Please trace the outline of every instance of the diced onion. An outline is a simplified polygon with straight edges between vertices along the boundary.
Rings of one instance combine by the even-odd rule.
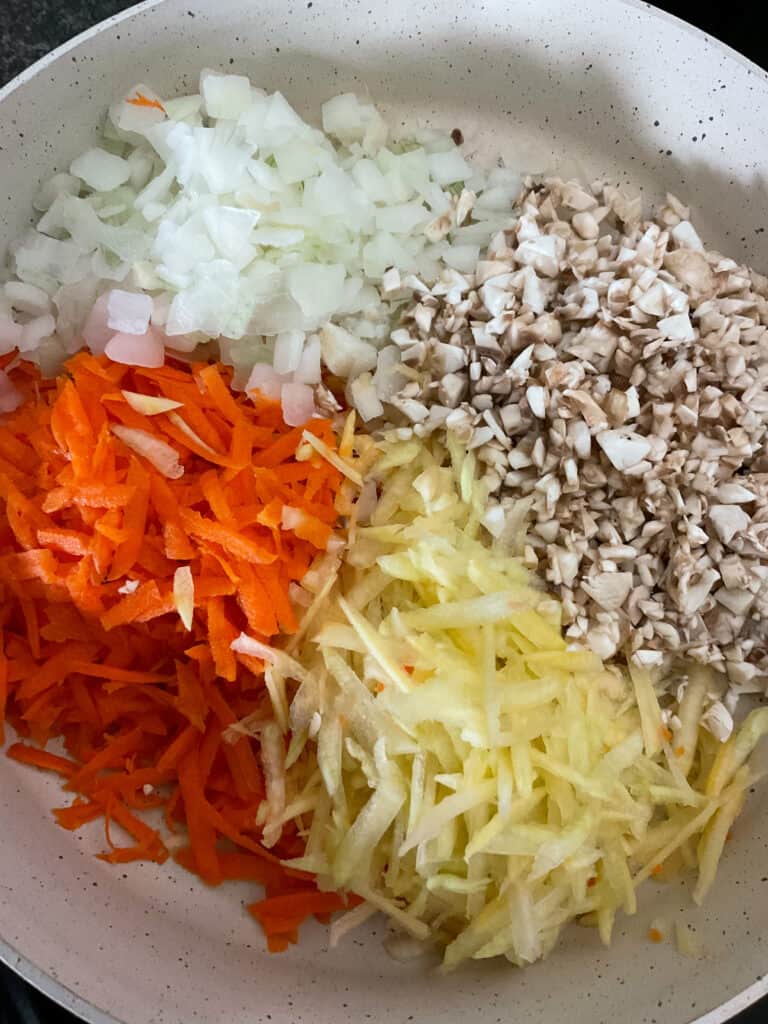
[[[177,451],[171,446],[146,431],[139,428],[133,428],[118,424],[111,424],[111,430],[127,447],[144,457],[163,475],[171,479],[179,479],[185,471],[179,462]]]
[[[23,403],[23,396],[14,385],[4,370],[0,370],[0,413],[9,413],[14,411]]]
[[[0,350],[41,351],[40,367],[56,367],[81,337],[90,350],[129,365],[160,366],[161,350],[152,328],[163,330],[162,343],[175,355],[190,353],[209,341],[219,342],[221,356],[233,366],[238,389],[254,370],[250,388],[278,401],[284,383],[313,386],[321,384],[321,358],[330,372],[352,383],[362,374],[373,372],[404,294],[393,278],[407,285],[410,271],[435,281],[446,266],[467,268],[478,245],[485,245],[506,218],[495,207],[509,208],[509,180],[494,170],[492,194],[483,208],[485,175],[471,169],[448,135],[422,130],[415,139],[387,147],[388,128],[374,104],[348,93],[333,97],[322,106],[323,132],[305,122],[280,93],[267,94],[240,74],[203,69],[198,94],[165,100],[147,83],[138,83],[111,104],[102,144],[95,144],[42,186],[34,204],[43,217],[12,250],[16,279],[6,284],[18,312],[38,318],[53,314],[54,323],[17,324],[9,310],[0,310]],[[367,378],[354,389],[354,400],[368,421],[380,415],[379,403],[393,397],[400,381],[390,355],[374,378],[375,397]],[[474,224],[456,224],[455,186],[471,178],[475,206],[489,218]],[[305,390],[288,389],[287,419],[300,424],[310,406]],[[71,286],[82,286],[91,296],[64,309],[48,298]],[[424,233],[426,225],[442,217],[439,245],[431,244]],[[279,379],[266,377],[257,368],[271,358]],[[466,221],[470,207],[465,200],[460,220]],[[376,287],[386,274],[386,289]],[[143,339],[138,347],[126,338]]]
[[[110,329],[119,333],[141,336],[146,334],[149,327],[152,311],[153,302],[151,296],[141,293],[133,293],[115,289],[109,292],[107,300],[107,324]]]
[[[174,604],[185,629],[191,630],[193,621],[195,592],[193,575],[190,566],[180,566],[174,571],[173,584],[173,594]]]
[[[152,416],[172,411],[183,407],[182,403],[160,396],[151,396],[125,390],[121,390],[121,393],[130,407],[143,415]]]
[[[71,174],[81,179],[91,188],[99,192],[109,192],[128,181],[131,172],[129,164],[123,158],[116,156],[101,148],[92,148],[72,162],[70,169]]]
[[[301,383],[288,382],[282,385],[281,394],[281,403],[284,421],[288,426],[300,426],[307,422],[315,413],[314,395],[311,387]]]
[[[253,368],[247,382],[245,389],[248,393],[257,391],[267,398],[273,400],[280,400],[283,385],[286,381],[284,377],[276,372],[271,365],[264,363],[257,363]]]
[[[141,335],[118,333],[113,335],[106,344],[104,350],[105,354],[115,362],[133,366],[138,366],[148,368],[157,368],[163,366],[165,358],[164,344],[156,330],[149,328],[145,334]]]

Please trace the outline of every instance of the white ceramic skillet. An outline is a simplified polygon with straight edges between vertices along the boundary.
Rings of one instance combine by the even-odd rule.
[[[142,79],[166,95],[194,90],[200,66],[235,69],[270,89],[280,88],[303,113],[317,113],[319,103],[342,90],[369,92],[399,123],[418,121],[462,129],[470,148],[486,159],[502,154],[519,166],[635,182],[651,198],[666,187],[690,202],[709,242],[768,270],[768,76],[726,47],[644,4],[612,0],[313,0],[161,0],[144,4],[95,28],[48,56],[0,92],[0,249],[28,223],[36,184],[83,149],[112,96]],[[525,1022],[529,1024],[599,1024],[623,1019],[632,1024],[718,1024],[768,990],[768,788],[755,795],[739,823],[707,907],[693,912],[685,890],[644,891],[638,916],[620,923],[613,947],[605,951],[591,931],[574,928],[550,960],[523,971],[492,964],[471,967],[444,978],[391,960],[380,947],[381,925],[329,953],[319,925],[290,953],[271,958],[263,950],[261,935],[241,907],[249,888],[207,889],[179,870],[149,866],[109,867],[90,856],[101,846],[99,831],[74,836],[55,828],[48,808],[62,802],[54,781],[5,760],[0,765],[0,957],[42,989],[91,1022],[137,1024],[295,1024],[406,1024]],[[681,913],[709,951],[704,960],[684,959],[669,945],[651,945],[644,937],[652,917],[661,914],[670,922]]]

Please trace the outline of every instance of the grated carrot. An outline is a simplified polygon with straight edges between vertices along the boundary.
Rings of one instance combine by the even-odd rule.
[[[157,109],[165,113],[165,109],[161,102],[150,98],[142,93],[138,92],[135,96],[127,99],[126,102],[137,107],[152,108]]]
[[[10,374],[26,401],[0,422],[0,738],[6,720],[19,736],[6,752],[15,761],[58,774],[74,802],[53,812],[60,826],[73,830],[103,818],[108,849],[100,856],[108,862],[163,861],[169,856],[159,831],[141,819],[146,807],[160,807],[169,832],[185,825],[188,844],[176,858],[210,884],[241,877],[267,886],[267,899],[250,910],[263,926],[271,949],[294,941],[302,919],[344,907],[343,897],[317,892],[312,877],[282,867],[279,860],[301,855],[303,844],[293,825],[271,851],[264,849],[255,817],[265,793],[256,740],[247,735],[225,743],[221,733],[242,718],[263,711],[266,701],[262,663],[231,652],[230,642],[244,629],[267,640],[299,626],[288,593],[326,546],[337,519],[335,503],[344,476],[328,459],[296,460],[305,428],[327,451],[336,452],[332,425],[319,418],[303,429],[286,428],[274,403],[255,403],[231,390],[229,368],[200,364],[135,370],[82,352],[69,361],[65,377],[43,381],[35,369],[21,362]],[[164,476],[142,453],[140,437],[172,447],[184,472],[177,479]],[[194,611],[188,630],[180,620],[174,601],[174,577],[181,566],[191,574]],[[180,413],[159,411],[135,398],[145,396],[181,403]],[[299,529],[284,530],[280,518],[285,505],[302,513]],[[115,425],[138,431],[129,449]],[[139,94],[128,103],[157,106]],[[43,748],[58,739],[65,753]]]

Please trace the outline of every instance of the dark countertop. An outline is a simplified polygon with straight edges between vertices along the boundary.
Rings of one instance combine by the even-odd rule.
[[[0,86],[50,50],[92,25],[130,6],[125,0],[0,0]],[[658,0],[656,5],[689,21],[749,56],[758,63],[765,65],[768,57],[761,33],[756,31],[756,22],[752,4],[721,5],[717,11],[707,11],[706,6],[693,0],[672,1]]]
[[[130,6],[125,0],[0,0],[0,86],[55,47],[89,27]],[[724,5],[719,12],[707,12],[700,3],[688,2],[659,2],[655,4],[687,20],[746,54],[763,66],[768,67],[768,55],[761,32],[757,32],[751,4]],[[61,1010],[0,966],[0,1024],[77,1024],[75,1018]],[[733,1024],[761,1024],[768,1019],[768,999],[733,1020]]]
[[[125,0],[0,0],[0,85],[4,84],[18,73],[57,46],[91,26],[130,6]]]

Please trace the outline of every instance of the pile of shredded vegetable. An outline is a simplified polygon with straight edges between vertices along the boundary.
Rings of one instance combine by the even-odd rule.
[[[307,850],[287,865],[317,874],[321,889],[354,891],[365,901],[333,925],[332,941],[380,909],[409,936],[444,948],[444,967],[451,968],[467,958],[505,957],[520,966],[549,953],[565,924],[575,919],[595,924],[608,943],[617,910],[636,911],[636,887],[646,878],[688,867],[699,871],[695,897],[700,902],[712,884],[724,843],[754,776],[745,762],[768,725],[768,708],[755,711],[724,746],[698,726],[709,674],[700,668],[691,674],[674,735],[663,723],[653,679],[647,672],[607,666],[592,652],[567,646],[560,627],[560,608],[501,545],[490,547],[479,537],[485,494],[475,480],[474,456],[449,443],[448,451],[435,441],[387,443],[377,469],[382,493],[368,525],[362,525],[326,606],[326,615],[292,657],[242,636],[236,647],[272,662],[276,670],[300,683],[289,710],[294,742],[284,767],[283,788]]]
[[[344,477],[317,449],[334,459],[335,437],[329,421],[315,418],[305,428],[286,428],[276,404],[231,393],[229,369],[206,364],[133,369],[81,352],[58,380],[42,380],[34,367],[21,363],[11,374],[25,401],[0,426],[0,738],[5,717],[20,737],[7,751],[16,760],[58,773],[74,801],[54,813],[68,830],[104,818],[108,848],[102,858],[115,864],[143,858],[163,862],[172,846],[178,860],[212,885],[233,877],[264,883],[268,898],[252,910],[264,926],[272,949],[285,948],[304,917],[346,906],[346,898],[317,892],[310,876],[281,867],[280,857],[300,855],[304,846],[290,825],[273,851],[266,851],[255,819],[266,790],[259,746],[243,734],[224,732],[242,717],[271,719],[274,712],[261,661],[232,650],[231,645],[243,628],[265,640],[298,629],[293,602],[298,582],[333,543]],[[167,844],[140,812],[160,808],[174,841]],[[49,748],[56,738],[64,740],[61,754]],[[114,836],[114,825],[131,841]]]

